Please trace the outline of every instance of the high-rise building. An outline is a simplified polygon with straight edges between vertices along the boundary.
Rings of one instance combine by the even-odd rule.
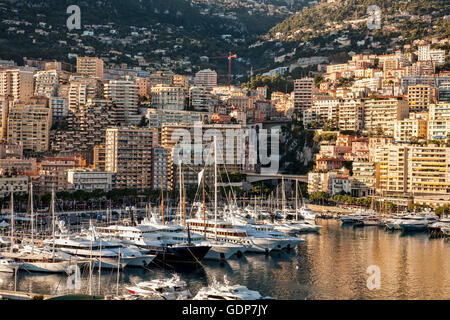
[[[102,59],[95,57],[78,57],[77,60],[77,73],[86,77],[93,77],[98,78],[103,81],[104,74],[103,76],[104,68],[104,63]]]
[[[407,142],[411,140],[411,138],[420,138],[425,139],[427,136],[427,121],[419,118],[411,117],[402,120],[398,120],[394,121],[394,137],[395,141]]]
[[[450,102],[450,82],[446,83],[443,83],[443,84],[439,86],[439,95],[438,100],[441,102]]]
[[[139,87],[133,81],[112,80],[105,84],[104,89],[104,94],[105,98],[110,100],[116,105],[115,112],[115,118],[114,120],[118,123],[135,123],[137,118],[138,122],[141,117],[138,117]]]
[[[17,68],[18,69],[9,69],[0,71],[0,95],[6,96],[10,95],[16,100],[27,102],[33,96],[34,80],[33,76],[33,72],[29,70]]]
[[[200,85],[201,86],[192,86],[189,90],[189,102],[190,106],[199,111],[209,111],[213,104],[212,95],[210,90],[204,86]]]
[[[96,145],[94,147],[93,162],[94,168],[103,171],[105,171],[105,145]],[[106,137],[106,132],[105,135]]]
[[[380,194],[386,192],[392,195],[422,197],[426,198],[435,197],[435,200],[447,202],[450,201],[450,148],[431,145],[426,146],[412,145],[378,145],[375,153],[376,171],[376,186],[377,190]]]
[[[433,95],[433,90],[431,86],[425,85],[417,85],[413,86],[408,86],[408,99],[409,111],[414,113],[419,112],[428,112],[429,105],[432,101]]]
[[[409,111],[408,102],[399,97],[377,97],[377,98],[365,100],[364,109],[364,127],[365,131],[375,133],[379,130],[382,130],[385,135],[393,135],[393,125],[395,120],[403,120],[409,116]]]
[[[360,99],[345,99],[344,102],[339,105],[338,118],[339,119],[338,124],[340,130],[343,131],[348,130],[357,132],[363,128],[364,124],[364,101]]]
[[[9,111],[7,129],[7,141],[10,143],[22,143],[24,151],[25,150],[36,152],[46,152],[49,148],[49,134],[52,122],[52,112],[49,106],[48,98],[44,97],[35,97],[30,99],[30,103],[17,103],[12,106]]]
[[[59,76],[57,71],[52,70],[50,71],[39,71],[34,74],[35,87],[34,92],[34,96],[45,96],[50,99],[52,97],[56,96],[59,84]]]
[[[153,189],[153,150],[158,144],[158,129],[139,129],[120,127],[122,128],[108,128],[106,132],[105,157],[105,170],[115,174],[115,188]]]
[[[105,142],[106,129],[115,124],[111,115],[114,109],[114,105],[109,101],[102,99],[88,99],[86,104],[82,104],[70,112],[67,118],[67,126],[66,130],[57,131],[54,140],[52,150],[61,152],[64,151],[92,151],[96,145],[103,145]]]
[[[295,110],[298,114],[302,115],[304,110],[311,107],[313,103],[313,97],[314,79],[310,78],[305,78],[301,79],[294,80],[294,106]]]
[[[208,88],[212,88],[216,86],[217,86],[217,72],[213,70],[209,69],[199,70],[195,75],[195,77],[194,81],[196,85],[202,85]]]
[[[183,88],[174,86],[163,85],[159,84],[161,85],[152,86],[151,91],[151,106],[158,109],[169,110],[183,110],[185,105],[185,93]]]
[[[154,190],[173,190],[172,179],[171,181],[172,175],[172,164],[170,156],[170,151],[166,148],[161,147],[153,148],[153,163],[152,167],[153,171],[152,175],[153,187]]]

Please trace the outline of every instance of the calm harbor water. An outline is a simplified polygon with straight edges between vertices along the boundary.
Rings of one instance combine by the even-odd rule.
[[[230,283],[246,285],[249,289],[258,291],[264,296],[269,295],[278,299],[450,299],[450,241],[443,239],[430,239],[426,233],[403,234],[399,232],[387,232],[381,228],[375,227],[355,228],[351,226],[341,226],[340,222],[333,220],[318,220],[323,227],[319,234],[307,234],[300,236],[307,240],[291,251],[275,252],[267,256],[255,254],[247,254],[240,258],[236,257],[224,263],[208,261],[204,261],[201,267],[178,267],[174,269],[166,269],[155,267],[147,269],[128,269],[120,273],[119,292],[125,294],[125,286],[141,281],[167,276],[174,272],[179,273],[184,280],[188,282],[191,292],[195,295],[199,289],[215,279],[222,281],[225,275]],[[57,294],[68,293],[66,275],[48,275],[20,271],[17,278],[17,290],[46,294]],[[117,272],[104,270],[100,277],[101,293],[116,293]],[[365,272],[370,265],[377,265],[381,271],[381,288],[377,290],[368,290],[366,282],[369,275]],[[0,289],[14,290],[14,275],[0,274]],[[82,286],[79,292],[88,293],[89,275],[88,270],[82,270]],[[98,271],[94,270],[92,282],[92,294],[98,294]]]

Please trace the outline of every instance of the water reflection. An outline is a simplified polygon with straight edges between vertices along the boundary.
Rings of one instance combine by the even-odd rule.
[[[156,278],[169,277],[174,273],[179,273],[184,280],[188,282],[191,291],[194,295],[199,289],[215,280],[222,281],[225,274],[230,283],[244,285],[253,290],[257,290],[264,296],[269,295],[279,299],[450,299],[450,242],[443,239],[429,239],[427,233],[405,234],[398,232],[387,232],[383,229],[376,227],[354,228],[333,220],[320,220],[322,227],[320,234],[310,234],[302,236],[306,240],[291,251],[274,252],[269,255],[248,254],[240,258],[236,257],[225,262],[204,261],[203,266],[176,266],[163,268],[153,267],[146,269],[127,269],[119,275],[119,293],[126,293],[125,286]],[[67,288],[67,275],[50,275],[19,272],[17,279],[17,290],[46,294],[73,293]],[[105,270],[99,275],[97,270],[93,271],[90,281],[89,270],[84,268],[81,275],[82,286],[78,292],[88,293],[90,289],[93,294],[98,294],[98,288],[102,294],[116,292],[117,271]],[[370,265],[378,265],[381,271],[381,290],[369,290],[365,284],[369,275],[365,272]],[[0,273],[0,288],[14,290],[14,275]]]

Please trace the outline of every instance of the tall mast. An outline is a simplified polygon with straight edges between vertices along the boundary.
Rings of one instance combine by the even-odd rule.
[[[50,207],[52,218],[52,255],[52,259],[54,259],[55,249],[55,211],[54,204],[55,198],[54,200],[55,195],[54,188],[52,188],[51,199],[51,207]]]
[[[34,210],[33,205],[34,207],[33,200],[33,185],[31,181],[30,186],[30,196],[29,194],[30,202],[30,209],[31,219],[31,223],[32,245],[32,253],[34,253]]]
[[[10,201],[10,208],[11,226],[11,246],[10,250],[11,252],[13,251],[14,241],[14,215],[13,190],[13,186],[11,186]]]
[[[295,198],[295,206],[296,216],[296,220],[298,220],[298,181],[296,178],[295,183],[295,191],[296,189]]]
[[[206,214],[205,199],[205,195],[204,178],[204,173],[202,176],[202,206],[203,214],[204,232],[204,236],[206,239]]]
[[[215,237],[217,241],[217,151],[216,140],[216,136],[214,136],[214,175],[215,183],[214,188],[215,186],[214,199],[214,207],[215,225]]]
[[[182,210],[184,222],[184,227],[186,227],[186,213],[185,208],[186,210],[186,205],[185,201],[186,193],[184,186],[184,175],[183,172],[181,176],[182,180],[183,193],[182,206]]]
[[[285,197],[284,182],[284,177],[282,177],[282,213],[284,216],[285,212]]]
[[[100,296],[101,282],[101,265],[102,261],[101,263],[102,247],[102,239],[103,238],[99,237],[100,245],[100,257],[99,261],[98,278],[98,293]]]
[[[164,213],[164,201],[163,184],[163,179],[161,176],[161,208],[162,220],[163,224],[165,224]]]
[[[182,183],[182,179],[181,174],[182,174],[181,167],[181,160],[179,163],[179,206],[180,222],[181,224],[182,215],[183,203],[182,205],[183,199],[182,201],[183,197]]]

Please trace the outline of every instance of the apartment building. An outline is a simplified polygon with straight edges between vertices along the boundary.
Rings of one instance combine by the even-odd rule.
[[[33,72],[29,70],[17,68],[18,69],[8,69],[0,71],[0,95],[6,96],[11,95],[15,100],[19,100],[27,103],[34,93],[34,83]]]
[[[339,119],[338,124],[340,131],[350,130],[356,132],[361,130],[364,126],[364,114],[365,110],[364,105],[364,101],[361,99],[345,99],[344,102],[339,105],[338,118]]]
[[[47,71],[37,71],[34,75],[34,83],[35,81],[34,90],[34,96],[45,96],[50,99],[52,97],[57,96],[58,92],[59,82],[59,76],[57,70],[51,70]]]
[[[182,87],[171,86],[159,84],[151,87],[151,106],[158,109],[169,110],[184,110],[185,104],[185,93]]]
[[[93,151],[93,164],[94,168],[101,171],[105,171],[105,160],[106,152],[105,145],[95,145]],[[106,134],[105,132],[105,136],[106,138]]]
[[[244,138],[244,131],[247,127],[242,125],[232,124],[217,124],[205,125],[197,123],[188,127],[181,125],[166,125],[162,126],[161,141],[162,146],[169,149],[170,154],[173,164],[173,171],[176,176],[179,170],[178,162],[181,157],[182,161],[181,165],[184,176],[184,182],[187,187],[196,185],[198,181],[197,173],[205,168],[206,183],[211,184],[213,181],[213,163],[214,159],[212,139],[214,135],[218,136],[216,141],[217,145],[217,159],[220,170],[225,170],[224,166],[228,172],[239,171],[244,168],[249,168],[252,166],[249,159],[251,158],[250,150],[256,150],[256,146],[250,147],[251,143]],[[172,177],[174,187],[178,186],[179,182],[177,177]],[[188,152],[185,156],[184,151]]]
[[[0,177],[0,195],[4,197],[9,195],[12,189],[15,195],[16,194],[26,194],[28,191],[28,186],[29,180],[28,176],[15,176],[13,177]]]
[[[139,87],[133,81],[111,80],[104,85],[104,94],[105,98],[109,100],[115,104],[115,108],[114,119],[117,123],[136,123],[136,119],[139,122],[141,118],[138,114],[139,91]]]
[[[138,129],[121,127],[119,128],[108,128],[106,132],[105,155],[105,170],[115,174],[115,188],[122,188],[153,189],[153,148],[158,146],[158,129]]]
[[[394,137],[395,141],[404,142],[410,141],[413,138],[419,138],[426,139],[427,135],[427,121],[419,118],[411,117],[406,119],[394,121]]]
[[[40,165],[40,183],[39,188],[41,192],[49,193],[53,188],[56,192],[61,191],[68,190],[68,186],[67,173],[70,169],[74,169],[80,167],[85,166],[85,163],[81,156],[74,156],[72,157],[48,157],[43,159]]]
[[[100,171],[95,169],[79,168],[74,169],[68,169],[67,174],[68,189],[73,190],[81,190],[88,191],[99,190],[108,191],[112,189],[112,173],[108,172]]]
[[[197,85],[202,85],[210,89],[216,86],[217,86],[217,72],[213,70],[209,69],[199,70],[195,75],[194,82]]]
[[[78,106],[77,108],[71,111],[67,118],[67,129],[56,132],[53,145],[51,150],[58,151],[92,151],[96,145],[104,145],[106,130],[110,126],[115,125],[114,118],[115,105],[110,101],[102,99],[88,99],[86,103]]]
[[[170,155],[170,151],[166,148],[161,147],[153,148],[153,157],[152,176],[153,186],[152,186],[154,190],[172,190],[173,188],[172,182],[173,172],[172,163]]]
[[[198,111],[209,111],[213,104],[212,95],[210,89],[204,86],[200,85],[198,86],[192,86],[189,90],[189,105],[193,108]]]
[[[24,150],[36,152],[46,152],[49,148],[49,135],[52,122],[52,112],[48,104],[48,99],[44,97],[35,97],[31,99],[29,104],[23,103],[17,103],[12,106],[9,111],[7,123],[7,139],[8,143],[21,143]]]
[[[165,125],[171,125],[182,124],[186,126],[190,126],[197,122],[203,123],[205,120],[209,120],[210,116],[209,112],[188,111],[182,110],[168,110],[148,109],[147,112],[146,117],[148,120],[148,124],[149,128],[161,128]]]
[[[94,77],[98,78],[101,80],[105,79],[104,78],[104,63],[102,59],[95,57],[77,57],[77,73],[86,77]]]
[[[450,202],[450,148],[431,145],[426,146],[412,145],[386,145],[376,147],[376,153],[375,160],[377,164],[376,171],[376,186],[378,192],[387,192],[391,194],[405,195],[411,195],[415,197],[426,197],[435,196]]]
[[[298,79],[294,80],[294,109],[298,114],[303,115],[303,111],[311,107],[313,103],[313,98],[314,78],[304,78],[302,79]]]
[[[393,125],[396,120],[403,120],[409,116],[409,111],[408,102],[399,97],[377,97],[379,98],[365,100],[364,109],[364,130],[371,133],[375,133],[381,129],[385,135],[393,135]]]
[[[55,120],[59,120],[64,118],[68,116],[68,100],[60,97],[50,97],[49,101],[50,107],[52,111],[52,119]]]
[[[408,86],[408,98],[409,112],[414,113],[427,112],[430,104],[433,99],[433,90],[431,86],[425,85],[417,85],[413,86]]]
[[[352,163],[352,172],[353,170],[351,189],[352,196],[359,197],[364,197],[371,196],[375,190],[376,180],[376,167],[374,162],[367,162],[369,161],[359,162],[356,161]]]

